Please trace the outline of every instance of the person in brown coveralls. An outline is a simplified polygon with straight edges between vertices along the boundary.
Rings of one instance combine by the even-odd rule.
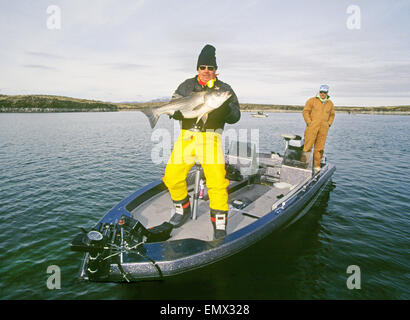
[[[305,152],[310,152],[314,145],[314,160],[315,172],[320,171],[320,164],[323,154],[328,131],[334,120],[335,116],[334,106],[328,95],[329,87],[328,85],[321,85],[317,96],[310,98],[306,103],[302,113],[307,126],[304,135],[305,142],[303,150]],[[302,157],[306,162],[306,158],[305,153]]]

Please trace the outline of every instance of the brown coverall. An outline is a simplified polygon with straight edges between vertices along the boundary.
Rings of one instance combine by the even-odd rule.
[[[322,158],[328,131],[334,120],[335,115],[334,106],[331,100],[326,100],[323,104],[318,97],[312,97],[307,101],[303,110],[303,116],[307,125],[304,136],[305,142],[303,152],[310,152],[314,144],[314,167],[320,167],[320,162]]]

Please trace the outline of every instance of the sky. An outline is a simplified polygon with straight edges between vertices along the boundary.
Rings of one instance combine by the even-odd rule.
[[[316,96],[320,84],[329,84],[331,98],[336,106],[367,106],[410,105],[410,1],[368,0],[331,1],[219,0],[85,0],[0,0],[0,94],[46,94],[115,102],[136,101],[148,101],[160,98],[169,98],[181,82],[194,76],[198,55],[205,44],[215,45],[219,78],[232,86],[241,103],[303,105],[309,97]]]

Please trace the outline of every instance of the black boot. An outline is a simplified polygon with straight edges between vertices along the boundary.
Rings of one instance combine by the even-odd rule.
[[[228,211],[224,211],[211,209],[210,213],[211,217],[212,224],[214,231],[214,240],[223,238],[227,235],[226,231]]]
[[[189,196],[186,197],[186,198],[180,201],[173,201],[175,206],[175,213],[171,218],[169,222],[171,224],[176,228],[180,227],[181,226],[188,220],[191,215],[191,210]]]

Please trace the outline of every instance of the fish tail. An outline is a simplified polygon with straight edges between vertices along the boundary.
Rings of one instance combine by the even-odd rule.
[[[154,112],[152,108],[144,108],[139,111],[143,112],[148,118],[150,123],[151,128],[154,128],[159,118],[159,115],[158,115]]]

